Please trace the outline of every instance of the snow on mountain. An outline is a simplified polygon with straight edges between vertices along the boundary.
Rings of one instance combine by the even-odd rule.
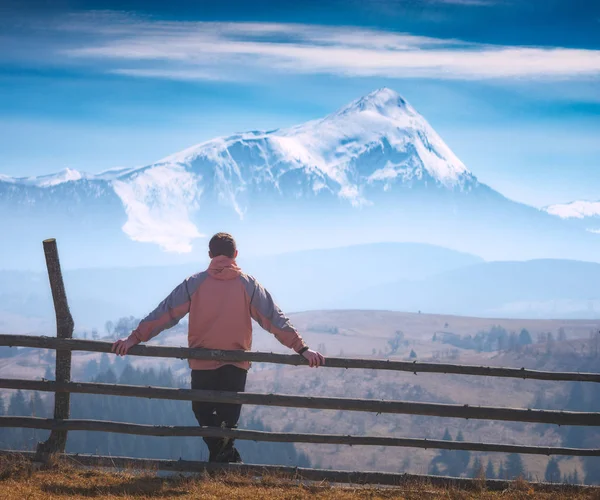
[[[113,188],[125,207],[128,219],[122,229],[132,240],[158,244],[164,251],[184,253],[191,251],[191,242],[202,235],[190,218],[190,213],[198,208],[198,201],[202,191],[201,178],[176,165],[168,166],[165,165],[139,171],[126,180],[114,180]]]
[[[94,175],[94,179],[101,180],[112,181],[116,179],[120,176],[124,175],[133,171],[137,168],[125,167],[116,167],[104,171]]]
[[[574,202],[563,204],[557,204],[546,207],[544,210],[550,214],[557,216],[563,219],[582,219],[590,217],[600,217],[600,201],[595,202],[587,201],[574,201]]]
[[[353,102],[327,117],[290,128],[264,132],[253,131],[207,141],[165,158],[151,166],[119,175],[113,184],[125,207],[129,218],[123,229],[133,240],[159,243],[164,250],[189,249],[191,241],[199,235],[191,216],[203,194],[212,194],[220,203],[233,209],[241,219],[248,210],[254,192],[300,197],[329,193],[357,206],[374,203],[365,192],[368,187],[379,187],[388,191],[393,183],[430,182],[451,189],[467,190],[478,182],[423,118],[396,92],[385,87]],[[173,220],[177,220],[180,227],[173,226]]]
[[[136,168],[115,168],[93,176],[68,168],[56,174],[24,179],[0,178],[8,184],[1,193],[5,201],[14,204],[21,198],[30,206],[59,198],[84,203],[88,200],[119,199],[128,217],[121,229],[131,240],[156,244],[167,252],[189,252],[195,239],[202,235],[197,225],[199,218],[214,217],[214,201],[241,221],[255,204],[270,200],[287,203],[297,199],[341,201],[355,207],[377,205],[382,196],[400,196],[405,189],[441,190],[452,193],[468,193],[480,186],[476,178],[453,153],[422,116],[396,92],[384,87],[354,101],[326,117],[285,129],[246,132],[207,141],[165,158],[152,165]],[[26,187],[43,188],[25,193]]]
[[[292,170],[302,170],[313,191],[329,190],[358,206],[366,201],[362,193],[365,185],[379,185],[388,188],[393,180],[404,182],[423,179],[425,175],[445,187],[462,189],[475,179],[462,163],[450,150],[425,120],[397,92],[383,88],[353,102],[327,117],[290,128],[264,132],[251,132],[205,142],[164,159],[158,164],[178,164],[193,167],[195,163],[209,162],[215,168],[220,187],[240,213],[244,210],[237,201],[236,194],[254,182],[271,183],[281,191],[281,179]]]
[[[576,201],[568,203],[552,205],[544,208],[544,211],[571,224],[586,230],[588,233],[600,234],[600,227],[597,226],[600,222],[600,201],[593,202],[591,201]]]
[[[0,182],[8,183],[12,184],[16,182],[17,182],[15,178],[0,174]]]
[[[35,179],[34,182],[38,187],[45,187],[54,186],[63,183],[76,181],[84,179],[87,176],[76,170],[67,168],[62,171],[56,174],[46,176],[42,176]]]
[[[63,183],[77,181],[84,179],[94,177],[70,168],[66,168],[60,172],[36,177],[18,178],[13,178],[2,175],[0,175],[0,180],[8,183],[39,187],[49,187],[56,186]]]

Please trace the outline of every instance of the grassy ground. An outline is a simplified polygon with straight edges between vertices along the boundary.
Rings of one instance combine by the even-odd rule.
[[[225,498],[237,500],[292,499],[312,498],[349,500],[368,499],[449,499],[453,500],[488,499],[528,499],[569,500],[600,499],[600,492],[593,490],[579,490],[567,489],[543,492],[535,491],[532,486],[524,482],[515,482],[512,487],[502,492],[470,491],[435,487],[425,484],[408,485],[396,488],[354,487],[345,487],[326,484],[302,484],[282,477],[270,477],[254,478],[227,474],[161,478],[151,471],[138,472],[132,471],[110,472],[102,470],[77,468],[63,463],[58,463],[37,470],[27,460],[13,458],[0,458],[0,497],[4,500],[78,499],[83,498],[121,499],[218,499]]]

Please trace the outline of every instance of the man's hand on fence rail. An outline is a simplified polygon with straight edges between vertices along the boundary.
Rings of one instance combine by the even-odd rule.
[[[127,339],[123,340],[123,339],[118,340],[113,344],[112,348],[112,352],[122,356],[126,355],[130,348],[138,344],[139,344],[139,340],[138,340],[131,334]]]
[[[310,367],[317,367],[325,364],[325,359],[323,355],[316,351],[308,349],[302,353],[303,357],[308,360]]]

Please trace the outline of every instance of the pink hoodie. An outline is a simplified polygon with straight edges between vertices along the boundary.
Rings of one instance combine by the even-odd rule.
[[[138,341],[145,342],[157,335],[162,331],[175,325],[189,312],[189,324],[188,339],[189,347],[225,350],[250,350],[252,343],[252,319],[258,322],[261,327],[274,334],[281,343],[297,352],[305,347],[305,343],[291,323],[274,302],[270,294],[251,276],[244,274],[233,259],[223,256],[212,258],[209,268],[205,271],[189,277],[182,283],[151,313],[141,321],[138,327],[132,334]],[[211,360],[189,360],[190,368],[200,370],[215,369],[226,364],[230,364],[246,369],[250,367],[250,362],[231,362]]]

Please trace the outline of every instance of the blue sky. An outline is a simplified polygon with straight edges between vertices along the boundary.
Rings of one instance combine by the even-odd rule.
[[[510,198],[538,206],[580,199],[600,199],[600,5],[589,1],[435,0],[334,0],[291,2],[204,2],[100,1],[4,2],[0,5],[0,173],[15,176],[41,175],[68,167],[93,172],[119,166],[144,165],[209,138],[249,129],[273,129],[319,117],[376,88],[388,86],[405,96],[436,130],[475,175]]]

